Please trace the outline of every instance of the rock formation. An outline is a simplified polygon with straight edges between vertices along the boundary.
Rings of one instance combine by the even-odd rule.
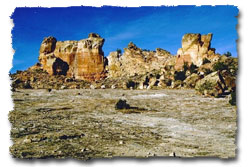
[[[184,63],[186,63],[189,65],[193,64],[199,67],[200,66],[202,65],[204,59],[206,58],[212,61],[216,61],[217,58],[218,60],[218,55],[215,54],[215,50],[214,48],[210,48],[212,38],[212,34],[210,33],[206,35],[197,34],[193,34],[189,33],[191,34],[185,34],[182,39],[182,48],[180,48],[177,52],[176,62],[175,67],[176,70],[181,70],[183,67]]]
[[[19,71],[15,74],[11,74],[12,82],[12,86],[13,90],[16,89],[67,89],[78,89],[89,88],[90,86],[90,82],[82,80],[76,80],[72,78],[62,75],[50,75],[45,71],[42,68],[40,64],[36,64],[28,69],[28,70],[23,71]]]
[[[203,95],[219,97],[236,93],[236,78],[238,67],[238,59],[225,55],[215,54],[215,49],[210,47],[212,38],[212,34],[203,35],[199,34],[187,34],[182,37],[182,48],[179,49],[176,56],[171,55],[168,51],[158,48],[154,51],[144,50],[136,46],[134,43],[130,42],[122,55],[120,51],[111,52],[106,59],[102,50],[104,39],[97,34],[91,32],[87,39],[76,41],[58,41],[53,37],[48,37],[43,40],[40,48],[39,63],[24,71],[19,71],[15,74],[11,74],[13,90],[18,88],[25,89],[83,89],[81,88],[102,89],[157,89],[172,88],[176,89],[187,88],[194,88]]]
[[[104,54],[102,50],[102,47],[104,43],[104,39],[99,36],[99,35],[94,33],[90,33],[87,39],[85,39],[78,41],[58,41],[53,37],[48,37],[44,39],[41,45],[40,50],[39,60],[42,65],[42,68],[46,71],[51,75],[63,75],[74,78],[84,80],[93,81],[98,80],[105,77],[104,70]]]
[[[148,72],[155,70],[160,70],[160,69],[165,67],[167,63],[171,62],[170,59],[173,59],[173,56],[168,52],[162,49],[158,48],[157,47],[156,51],[151,51],[143,50],[139,48],[134,44],[131,41],[128,45],[128,47],[124,49],[124,53],[121,55],[120,53],[116,52],[111,52],[107,58],[108,58],[108,66],[107,68],[109,77],[132,76],[145,74]]]
[[[217,97],[221,96],[230,92],[235,92],[236,88],[236,80],[235,76],[232,76],[228,71],[224,70],[222,71],[216,71],[206,76],[202,79],[198,81],[197,82],[195,88],[197,91],[204,95]]]

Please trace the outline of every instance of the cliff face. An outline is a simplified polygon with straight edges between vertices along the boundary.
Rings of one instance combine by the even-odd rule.
[[[134,44],[131,41],[128,45],[128,47],[124,49],[124,53],[121,55],[120,53],[116,52],[111,52],[107,58],[108,58],[108,66],[107,68],[109,77],[118,77],[126,75],[127,76],[134,76],[138,74],[144,74],[153,70],[158,70],[166,66],[166,65],[173,56],[168,52],[162,49],[158,48],[157,47],[156,51],[151,51],[143,50],[139,48]]]
[[[212,38],[212,34],[210,33],[206,35],[196,34],[185,34],[182,39],[182,48],[178,49],[177,54],[175,68],[177,70],[183,69],[182,68],[185,62],[189,65],[193,64],[199,67],[202,65],[204,58],[206,58],[212,61],[216,61],[217,60],[219,55],[217,55],[215,54],[215,50],[214,48],[210,48]]]
[[[53,37],[49,37],[44,39],[41,45],[40,50],[39,60],[42,65],[43,69],[51,75],[64,75],[78,79],[93,81],[101,79],[105,77],[104,70],[104,54],[102,50],[102,47],[104,43],[104,39],[99,36],[98,34],[90,33],[87,39],[85,39],[78,41],[58,41]]]

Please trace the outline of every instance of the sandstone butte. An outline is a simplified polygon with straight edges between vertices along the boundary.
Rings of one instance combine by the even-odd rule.
[[[47,71],[51,75],[65,75],[76,79],[87,80],[92,81],[99,80],[105,77],[104,68],[105,64],[104,59],[104,54],[102,50],[102,47],[104,43],[104,39],[99,36],[99,35],[94,33],[90,33],[87,39],[85,39],[78,41],[57,41],[55,37],[50,37],[44,38],[41,45],[40,50],[39,60],[42,66],[43,70]]]
[[[191,65],[192,63],[198,67],[200,67],[202,65],[203,61],[205,58],[213,62],[217,61],[219,59],[219,55],[217,54],[215,54],[215,49],[210,47],[211,46],[212,34],[210,33],[206,35],[196,34],[188,33],[190,34],[185,34],[182,39],[182,48],[178,49],[177,54],[175,66],[176,71],[177,70],[181,70],[185,62],[189,64],[187,65]]]
[[[173,66],[175,70],[182,70],[184,63],[189,65],[193,64],[199,67],[203,64],[204,57],[212,62],[219,60],[219,55],[215,53],[215,49],[209,47],[211,46],[212,34],[203,35],[199,34],[185,34],[182,39],[182,48],[179,49],[176,56],[171,55],[168,51],[158,48],[154,51],[143,50],[139,48],[131,42],[129,43],[127,48],[124,49],[124,53],[122,54],[118,52],[111,52],[106,59],[102,50],[103,45],[105,40],[95,33],[90,33],[87,39],[85,39],[78,41],[58,41],[53,37],[48,37],[43,39],[40,49],[39,60],[42,66],[42,69],[46,71],[51,75],[63,75],[77,79],[91,81],[96,81],[105,78],[106,76],[111,77],[119,77],[124,75],[129,76],[133,76],[137,74],[144,74],[153,70],[158,70],[165,67],[167,65]]]

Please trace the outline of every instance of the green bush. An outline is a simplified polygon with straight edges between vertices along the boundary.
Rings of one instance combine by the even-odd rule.
[[[116,103],[115,108],[115,109],[119,110],[120,109],[129,109],[130,107],[129,103],[128,105],[126,101],[127,100],[123,100],[119,99],[120,100]]]
[[[211,71],[213,70],[208,69],[204,69],[204,74],[207,75],[213,72]]]
[[[213,70],[216,71],[228,70],[228,66],[222,62],[218,62],[213,65]]]
[[[150,52],[150,50],[146,49],[144,49],[141,51]]]
[[[117,53],[121,54],[122,52],[122,50],[120,49],[115,50],[117,51]]]
[[[227,57],[231,57],[233,55],[229,52],[227,52],[223,54]]]
[[[230,69],[232,69],[231,72],[232,70],[231,74],[234,76],[236,76],[237,75],[238,67],[236,66]]]
[[[238,75],[237,74],[238,68],[238,62],[234,60],[236,59],[232,58],[229,58],[227,63],[228,65],[228,71],[230,71],[230,73],[234,76]]]
[[[196,73],[198,68],[197,66],[192,63],[189,68],[190,72],[192,73]]]
[[[196,73],[198,68],[197,66],[193,64],[193,63],[189,66],[187,62],[184,62],[183,69],[184,73],[185,72],[188,70],[192,73]]]
[[[232,105],[236,105],[236,92],[231,92],[231,97],[229,101],[230,104]]]
[[[208,81],[206,81],[201,85],[200,86],[198,89],[199,92],[202,93],[205,91],[203,90],[213,90],[214,87],[212,82]]]
[[[203,61],[202,65],[203,63],[203,65],[209,63],[211,63],[211,61],[206,58],[204,58]]]
[[[185,75],[185,71],[176,71],[174,75],[174,79],[177,80],[179,80],[184,81],[186,77]]]
[[[129,80],[126,84],[127,88],[130,88],[131,87],[135,89],[135,87],[136,89],[138,85],[139,84],[131,80]]]
[[[183,69],[185,73],[189,68],[188,63],[186,62],[184,62]]]

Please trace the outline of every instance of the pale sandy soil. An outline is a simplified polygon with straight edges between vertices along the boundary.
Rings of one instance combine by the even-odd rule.
[[[236,107],[230,105],[227,98],[208,98],[195,94],[195,90],[115,90],[107,89],[101,90],[80,89],[76,90],[53,90],[49,92],[46,90],[19,90],[13,93],[13,98],[15,106],[14,111],[10,112],[9,117],[12,124],[12,130],[11,135],[14,143],[10,150],[14,157],[23,158],[63,158],[67,157],[81,159],[85,159],[101,157],[127,156],[132,157],[165,156],[175,155],[181,157],[199,157],[204,156],[226,158],[235,157],[236,143],[235,145],[236,129]],[[133,107],[137,107],[147,109],[139,113],[126,113],[115,110],[115,104],[120,99],[126,99],[128,103]]]

